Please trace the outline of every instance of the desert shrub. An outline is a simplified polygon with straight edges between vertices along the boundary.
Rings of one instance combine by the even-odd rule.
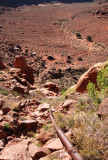
[[[77,38],[81,38],[81,34],[79,33],[75,33],[75,34]]]
[[[32,131],[28,131],[27,133],[27,137],[28,136],[32,138],[36,138],[36,133]]]
[[[108,141],[107,135],[108,131],[108,126],[107,128],[108,123],[108,119],[103,120],[100,120],[96,112],[93,113],[89,112],[85,112],[81,111],[73,115],[67,116],[61,113],[56,113],[56,120],[56,124],[64,131],[68,126],[68,129],[71,128],[72,132],[73,133],[71,137],[68,137],[71,142],[79,152],[85,160],[105,160],[107,156],[108,152],[108,145],[107,147]]]
[[[108,95],[108,66],[106,67],[103,69],[103,68],[98,72],[97,77],[97,85],[98,89],[94,86],[96,85],[90,82],[89,83],[87,86],[88,93],[89,95],[93,100],[95,104],[100,104],[102,99],[106,96]]]
[[[85,160],[101,160],[105,159],[103,158],[104,156],[106,160],[106,158],[108,153],[108,147],[107,145],[108,141],[107,134],[108,130],[107,126],[108,124],[108,120],[104,121],[101,121],[98,117],[96,113],[90,114],[92,113],[87,113],[81,112],[77,114],[76,114],[74,118],[75,121],[73,130],[74,136],[72,137],[72,141],[76,147],[79,151],[82,156]]]
[[[65,132],[67,131],[67,119],[66,118],[62,113],[58,112],[54,114],[55,120],[56,120],[56,124]]]
[[[19,119],[21,121],[27,120],[31,117],[27,116],[20,116]]]
[[[90,82],[89,83],[87,86],[88,93],[89,95],[93,100],[95,104],[96,106],[96,104],[100,104],[101,103],[101,99],[99,95],[99,92],[95,86],[96,85]]]
[[[12,129],[9,123],[4,123],[4,126],[3,131],[6,132],[10,132],[10,135],[12,133]]]
[[[0,88],[0,93],[3,95],[7,96],[9,93],[7,90],[1,89]]]
[[[73,116],[67,115],[69,116],[67,116],[62,113],[58,112],[54,114],[56,124],[65,132],[69,130],[68,129],[74,126],[74,121]]]
[[[66,91],[66,88],[63,88],[61,91],[61,95],[65,95]]]
[[[102,70],[98,72],[97,79],[97,85],[98,87],[101,91],[108,87],[108,67],[107,65],[104,69],[100,69]]]
[[[92,39],[90,35],[89,35],[86,37],[87,41],[92,42]]]

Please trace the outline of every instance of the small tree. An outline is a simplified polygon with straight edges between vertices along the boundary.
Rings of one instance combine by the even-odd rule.
[[[102,96],[104,98],[107,93],[108,95],[107,91],[108,87],[108,66],[103,69],[102,67],[101,71],[98,72],[97,77],[97,85],[98,89],[94,86],[96,85],[90,82],[89,83],[87,86],[88,93],[89,95],[93,100],[95,104],[100,104],[101,102]]]
[[[85,38],[90,42],[92,42],[92,39],[90,35],[89,35]]]
[[[75,33],[75,34],[77,38],[81,38],[81,34],[79,33]]]

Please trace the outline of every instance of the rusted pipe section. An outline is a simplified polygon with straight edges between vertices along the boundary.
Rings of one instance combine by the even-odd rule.
[[[77,151],[72,145],[61,129],[57,126],[55,122],[51,111],[51,106],[49,109],[50,118],[53,124],[57,134],[61,141],[63,145],[66,149],[68,153],[69,153],[73,160],[83,160],[83,159]]]

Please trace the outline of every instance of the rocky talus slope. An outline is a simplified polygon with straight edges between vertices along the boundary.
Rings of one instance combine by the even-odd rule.
[[[70,140],[76,147],[81,154],[81,155],[85,155],[81,151],[80,144],[76,143],[77,136],[79,133],[78,126],[80,126],[80,132],[83,133],[81,129],[80,123],[83,123],[81,117],[90,117],[89,112],[93,114],[93,118],[98,120],[96,124],[102,124],[104,120],[107,122],[105,117],[107,117],[108,113],[108,100],[107,95],[105,100],[101,103],[98,110],[95,110],[96,108],[86,93],[81,93],[85,91],[86,86],[92,76],[98,72],[102,66],[104,67],[108,65],[108,62],[97,64],[88,70],[79,80],[75,87],[77,91],[72,92],[72,91],[65,96],[61,93],[59,88],[56,84],[51,82],[43,84],[43,88],[38,88],[40,87],[35,85],[35,80],[33,74],[33,68],[27,64],[25,59],[21,56],[16,56],[14,63],[14,68],[8,68],[0,58],[0,122],[0,159],[4,160],[8,159],[9,160],[53,160],[51,159],[71,160],[70,156],[65,150],[60,140],[57,136],[54,129],[52,124],[49,118],[49,107],[51,104],[53,113],[57,123],[62,129]],[[101,154],[97,155],[101,157],[100,159],[106,160],[107,152],[106,153],[107,147],[103,154],[103,148],[101,148]],[[85,136],[90,138],[91,132],[87,133],[87,135],[85,131]],[[104,143],[104,139],[101,137],[98,141],[102,140],[102,146]],[[77,117],[74,123],[72,118],[75,116]],[[94,76],[93,82],[96,82],[96,77]],[[92,159],[92,153],[90,153],[90,160]],[[94,131],[94,136],[98,134]],[[82,97],[85,99],[83,103]],[[104,128],[102,131],[104,134]],[[72,129],[73,125],[75,127]],[[86,157],[88,155],[85,153]],[[100,127],[105,125],[106,123]],[[87,113],[86,108],[88,111]],[[78,118],[79,116],[79,122]],[[86,126],[86,120],[85,124]]]

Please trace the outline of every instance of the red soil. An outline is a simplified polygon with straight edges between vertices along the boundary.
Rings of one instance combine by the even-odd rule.
[[[72,67],[74,69],[79,69],[84,68],[88,69],[92,65],[98,62],[106,61],[108,54],[108,18],[102,18],[92,14],[92,13],[108,4],[107,2],[101,5],[95,2],[92,3],[70,4],[47,4],[35,6],[36,5],[18,7],[18,8],[7,11],[0,15],[0,26],[3,26],[0,30],[0,47],[1,45],[0,53],[4,58],[6,62],[12,61],[16,54],[9,53],[9,44],[21,45],[22,49],[22,52],[25,52],[25,49],[28,49],[28,55],[24,57],[27,59],[28,63],[32,65],[36,69],[41,69],[40,60],[36,61],[37,57],[41,57],[40,59],[46,61],[45,67],[40,74],[42,73],[42,75],[52,67],[59,69],[59,68],[64,69],[68,67]],[[91,36],[93,40],[93,44],[86,41],[87,34]],[[82,39],[77,39],[75,35],[76,32],[80,32]],[[56,59],[52,61],[47,59],[47,55],[51,55]],[[37,56],[31,58],[31,54],[35,51]],[[67,63],[67,57],[70,56],[71,63]],[[78,57],[82,57],[82,61],[78,61]]]

